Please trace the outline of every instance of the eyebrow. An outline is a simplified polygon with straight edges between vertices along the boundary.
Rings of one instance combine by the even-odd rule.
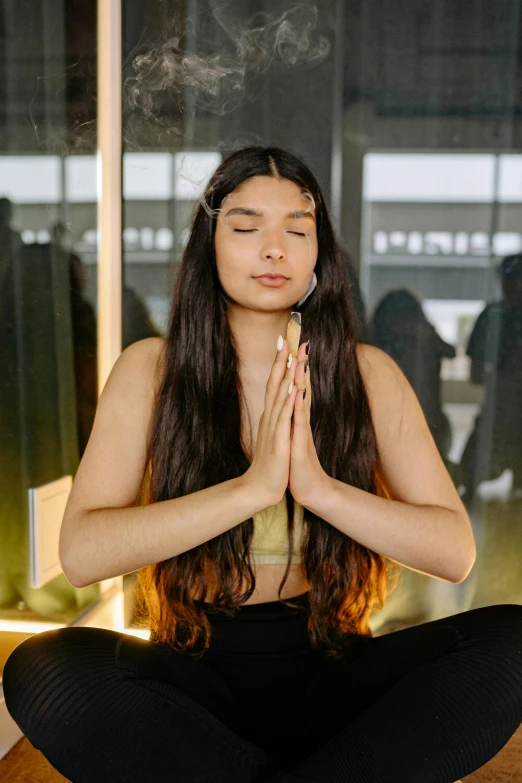
[[[245,208],[238,207],[230,209],[226,214],[225,218],[231,215],[244,215],[258,217],[263,217],[263,213],[250,208]],[[288,213],[285,217],[294,219],[303,218],[307,218],[311,219],[315,222],[314,214],[307,210],[299,210]]]

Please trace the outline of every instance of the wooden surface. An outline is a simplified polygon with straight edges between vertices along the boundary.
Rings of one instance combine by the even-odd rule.
[[[5,783],[68,783],[68,779],[64,777],[53,768],[41,753],[33,747],[27,739],[23,738],[0,762],[0,782]],[[522,783],[522,726],[498,754],[480,769],[461,779],[463,783]]]

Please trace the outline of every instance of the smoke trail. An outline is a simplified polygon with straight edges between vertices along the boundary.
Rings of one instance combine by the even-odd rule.
[[[275,62],[287,68],[310,68],[322,62],[330,54],[331,44],[323,35],[315,36],[318,16],[318,7],[305,3],[298,3],[278,14],[256,13],[244,22],[232,19],[227,4],[214,2],[212,6],[213,17],[229,41],[229,51],[205,53],[186,53],[180,36],[174,36],[149,51],[134,58],[133,67],[136,77],[126,80],[125,97],[130,108],[140,108],[148,118],[155,112],[155,99],[167,90],[178,95],[181,109],[183,109],[183,96],[187,88],[191,89],[193,106],[221,116],[232,111],[248,98],[246,86],[248,77],[265,73]]]

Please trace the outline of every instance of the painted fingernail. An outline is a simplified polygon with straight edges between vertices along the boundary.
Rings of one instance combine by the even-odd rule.
[[[287,362],[287,368],[290,368],[293,360],[293,356],[292,353],[290,353]]]
[[[281,335],[278,337],[277,346],[277,350],[278,352],[282,350],[284,342],[284,340],[282,336]]]
[[[306,354],[309,355],[310,347],[310,341],[308,341],[306,345]]]
[[[291,382],[289,386],[288,393],[288,395],[290,395],[293,389],[293,382]]]
[[[303,401],[304,401],[306,397],[307,390],[306,387],[303,393]]]
[[[309,363],[308,358],[305,363],[304,369],[305,375],[308,369]]]

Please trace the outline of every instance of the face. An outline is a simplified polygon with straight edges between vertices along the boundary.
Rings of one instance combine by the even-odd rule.
[[[308,288],[317,259],[318,250],[315,211],[309,198],[304,195],[296,184],[288,180],[265,176],[256,176],[244,182],[223,201],[217,220],[215,239],[216,262],[220,283],[232,301],[250,309],[270,311],[289,309],[299,301]],[[268,287],[255,278],[266,273],[284,275],[287,279],[280,287]]]

